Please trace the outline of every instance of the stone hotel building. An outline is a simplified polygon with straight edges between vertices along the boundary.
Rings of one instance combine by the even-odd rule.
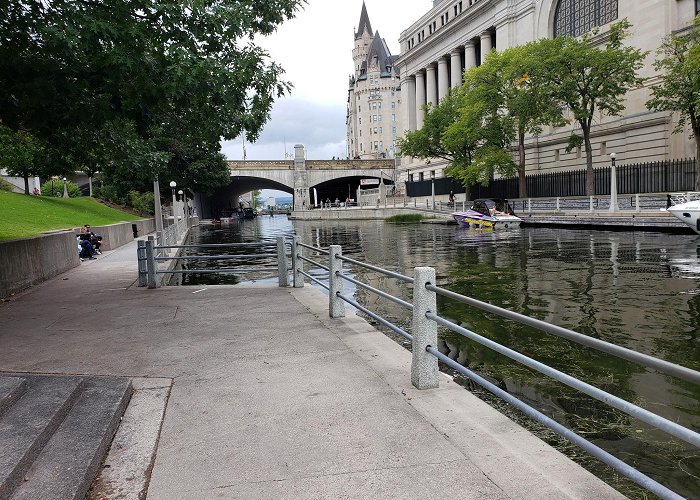
[[[400,74],[401,106],[399,130],[415,130],[421,127],[424,119],[422,108],[426,103],[436,104],[451,88],[459,85],[464,70],[479,64],[490,50],[501,50],[537,39],[559,35],[578,36],[594,28],[600,29],[593,42],[604,44],[611,23],[626,18],[634,25],[626,43],[649,51],[640,75],[647,78],[645,85],[629,93],[625,98],[625,111],[621,117],[598,116],[592,134],[595,166],[609,165],[609,153],[615,152],[619,164],[693,157],[695,149],[688,133],[672,134],[676,118],[670,113],[649,111],[644,104],[650,96],[650,87],[659,80],[652,65],[656,50],[664,37],[671,33],[689,29],[700,8],[700,0],[437,0],[432,8],[400,35],[400,56],[390,71]],[[527,153],[527,174],[585,168],[585,152],[564,150],[573,126],[545,129],[540,135],[529,138]],[[403,182],[442,177],[446,164],[440,160],[426,161],[409,158],[402,158],[398,187],[403,186]]]

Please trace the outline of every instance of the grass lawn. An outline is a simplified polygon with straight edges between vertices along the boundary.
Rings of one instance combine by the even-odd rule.
[[[110,208],[88,197],[72,198],[58,198],[28,195],[0,191],[0,240],[9,240],[35,236],[46,231],[75,228],[87,224],[94,226],[105,225],[119,222],[137,220],[141,217]]]

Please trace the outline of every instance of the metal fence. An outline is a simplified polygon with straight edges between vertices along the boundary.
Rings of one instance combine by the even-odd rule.
[[[410,341],[412,354],[411,383],[420,390],[439,387],[439,360],[444,363],[538,422],[547,427],[646,489],[662,498],[675,499],[682,497],[641,472],[460,364],[441,353],[436,347],[438,324],[589,396],[690,444],[700,449],[700,434],[652,412],[533,359],[440,316],[437,307],[437,294],[450,299],[540,330],[544,332],[658,371],[664,374],[700,386],[700,372],[511,311],[450,291],[437,285],[435,268],[417,266],[412,277],[344,256],[340,245],[332,245],[327,249],[302,243],[296,235],[291,242],[291,269],[289,265],[288,244],[284,237],[277,238],[277,254],[250,253],[246,258],[276,255],[279,286],[285,287],[290,284],[288,273],[292,271],[292,285],[296,288],[304,288],[306,278],[328,292],[330,318],[345,317],[345,303],[349,304],[400,336]],[[344,281],[393,302],[412,313],[411,333],[357,302],[352,296],[344,293]],[[409,302],[354,278],[345,270],[347,266],[361,268],[401,282],[412,288],[412,301]],[[172,272],[158,270],[157,246],[150,239],[145,245],[145,268],[139,267],[139,275],[144,274],[147,286],[152,289],[158,286],[157,275]],[[251,268],[212,269],[210,272],[251,272]],[[255,244],[221,244],[217,245],[189,245],[189,247],[223,247],[235,245],[260,246]],[[211,258],[232,258],[240,256],[224,255]],[[314,270],[305,271],[305,263],[313,266]]]
[[[693,191],[696,172],[696,159],[682,159],[622,165],[616,165],[618,194],[627,194],[662,193],[674,191]],[[569,171],[537,174],[526,176],[528,196],[533,198],[550,197],[585,196],[586,169]],[[514,178],[492,180],[488,185],[474,184],[469,187],[471,199],[484,198],[519,198],[519,178]],[[464,192],[465,188],[454,179],[447,177],[437,179],[406,183],[407,196],[416,197],[431,196],[434,182],[436,195]],[[594,195],[610,195],[610,167],[599,167],[594,169]]]

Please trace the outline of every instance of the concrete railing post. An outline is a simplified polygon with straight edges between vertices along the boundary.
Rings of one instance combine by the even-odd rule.
[[[555,208],[556,213],[559,213],[561,211],[560,204],[560,199],[558,196],[556,199],[556,210]]]
[[[288,287],[288,263],[286,249],[286,243],[284,237],[278,237],[277,240],[278,273],[278,283],[279,287]]]
[[[589,196],[589,212],[592,213],[594,212],[594,200],[593,196]]]
[[[527,211],[530,215],[532,212],[532,199],[530,198],[528,198],[527,203],[528,201],[528,206]]]
[[[635,210],[636,212],[640,212],[641,211],[640,202],[640,196],[638,192],[636,195],[635,193]]]
[[[149,289],[153,289],[158,287],[157,270],[157,262],[155,259],[154,239],[150,235],[146,244],[147,273],[147,285]]]
[[[304,277],[302,273],[303,269],[303,261],[298,257],[302,256],[302,247],[298,245],[299,241],[299,237],[294,235],[292,246],[292,256],[293,278],[293,288],[304,288]]]
[[[342,247],[339,245],[331,245],[329,248],[329,316],[332,318],[338,318],[345,317],[345,310],[344,301],[337,295],[342,294],[343,286],[343,279],[339,276],[342,272],[342,261],[336,256],[342,256]]]
[[[436,357],[426,351],[427,346],[437,347],[437,323],[427,318],[425,313],[429,311],[436,313],[436,294],[426,289],[426,283],[435,284],[436,273],[434,268],[426,267],[416,267],[413,294],[413,310],[412,329],[413,335],[411,377],[412,384],[419,389],[437,388],[439,384],[438,375],[438,361]]]
[[[137,257],[138,279],[138,286],[143,287],[147,285],[147,270],[146,251],[146,242],[143,240],[137,240]]]

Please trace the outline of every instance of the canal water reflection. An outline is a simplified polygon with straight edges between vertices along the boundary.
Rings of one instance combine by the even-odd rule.
[[[276,236],[298,234],[304,243],[322,246],[341,244],[345,255],[412,276],[414,266],[431,266],[436,269],[438,286],[598,338],[700,370],[700,237],[654,233],[530,228],[497,232],[428,224],[397,225],[380,222],[292,222],[281,216],[239,222],[227,227],[202,226],[191,236],[199,242],[240,241],[264,241],[274,247]],[[450,331],[440,331],[440,351],[471,368],[672,489],[691,498],[700,498],[700,455],[698,450],[522,366]],[[474,331],[692,429],[700,432],[700,388],[618,359],[439,297],[438,306],[440,314]],[[354,291],[357,301],[410,331],[410,314],[397,305],[360,289]],[[411,291],[402,284],[359,268],[350,270],[361,280],[410,301]],[[233,283],[238,279],[223,275],[189,275],[184,283]],[[577,457],[596,473],[613,483],[615,475],[593,461]],[[624,492],[636,496],[633,489]]]

